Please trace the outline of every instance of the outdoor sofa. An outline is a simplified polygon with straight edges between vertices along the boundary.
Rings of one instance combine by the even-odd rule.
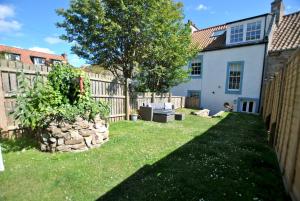
[[[145,106],[141,106],[139,111],[141,119],[147,121],[153,121],[157,122],[166,123],[175,119],[175,112],[174,107],[172,103],[150,103]]]

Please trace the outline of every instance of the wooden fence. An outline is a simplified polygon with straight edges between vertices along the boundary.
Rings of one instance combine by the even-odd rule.
[[[275,148],[286,188],[294,201],[300,201],[300,49],[298,49],[289,61],[286,67],[276,74],[273,79],[268,81],[265,86],[263,108],[263,118],[270,132],[270,142]]]
[[[18,88],[18,79],[17,74],[22,71],[23,71],[26,77],[30,80],[30,84],[32,84],[38,70],[45,80],[51,68],[46,66],[29,65],[18,62],[4,60],[0,60],[0,128],[7,130],[15,130],[17,127],[14,120],[10,114],[14,110],[16,102],[14,96]],[[125,106],[124,85],[110,76],[104,76],[99,74],[89,73],[89,77],[90,77],[92,94],[95,100],[101,100],[109,103],[111,108],[110,121],[114,121],[123,120],[125,117]],[[184,107],[185,102],[185,98],[176,96],[169,97],[169,94],[155,95],[155,102],[166,102],[171,101],[174,105],[176,109],[179,108]],[[145,93],[147,94],[136,94],[131,97],[130,102],[131,109],[137,109],[145,103],[151,102],[151,94]]]

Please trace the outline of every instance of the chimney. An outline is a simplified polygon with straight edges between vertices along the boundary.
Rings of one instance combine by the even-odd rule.
[[[199,30],[195,24],[190,20],[188,20],[188,24],[189,24],[192,31],[193,34],[194,32]]]
[[[61,54],[61,55],[64,59],[67,64],[68,62],[68,55],[65,53]]]
[[[285,7],[283,1],[281,0],[275,0],[275,1],[271,3],[271,14],[272,12],[275,16],[276,25],[277,24],[279,24],[283,16],[285,11]]]

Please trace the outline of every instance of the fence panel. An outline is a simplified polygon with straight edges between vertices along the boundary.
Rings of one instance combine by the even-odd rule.
[[[0,127],[5,130],[14,131],[17,127],[16,123],[10,114],[15,108],[16,101],[14,96],[19,86],[18,73],[23,72],[31,86],[34,82],[38,71],[45,81],[51,68],[47,66],[30,65],[12,61],[0,60]],[[125,119],[125,106],[124,85],[116,80],[113,76],[88,73],[91,83],[91,89],[93,98],[98,101],[104,101],[110,104],[111,108],[109,120],[113,122]],[[142,93],[135,96],[133,96],[130,100],[131,109],[137,109],[144,104],[151,103],[151,93]],[[171,97],[171,101],[175,106],[176,109],[184,106],[184,97],[173,96],[175,97]],[[155,95],[155,102],[168,102],[170,98],[168,94]]]
[[[294,55],[288,62],[286,67],[276,74],[272,80],[271,80],[265,85],[263,107],[263,118],[270,132],[270,139],[276,151],[283,178],[285,185],[293,200],[300,201],[300,49],[295,51]]]

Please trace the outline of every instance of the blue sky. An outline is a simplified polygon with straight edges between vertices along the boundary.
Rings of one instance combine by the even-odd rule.
[[[56,22],[62,20],[55,14],[55,9],[60,8],[68,8],[69,0],[0,0],[0,44],[19,47],[29,49],[44,51],[59,54],[66,52],[69,58],[69,62],[75,66],[80,66],[86,62],[70,52],[70,44],[67,43],[58,39],[58,36],[63,33],[63,30],[59,29],[55,26]],[[220,24],[265,13],[270,11],[270,3],[274,0],[251,0],[247,1],[235,0],[181,0],[184,4],[184,12],[186,19],[192,20],[199,28],[203,28]],[[286,6],[286,14],[300,10],[300,0],[285,0],[284,2]]]

